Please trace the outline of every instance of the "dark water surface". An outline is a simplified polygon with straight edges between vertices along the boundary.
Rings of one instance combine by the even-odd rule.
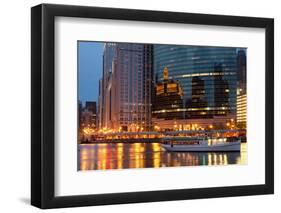
[[[131,144],[127,143],[119,143],[117,144],[82,144],[78,145],[78,170],[99,170],[116,169],[139,168],[148,168],[169,167],[188,166],[211,165],[247,164],[247,143],[241,143],[241,152],[167,152],[162,148],[160,143],[135,143]]]

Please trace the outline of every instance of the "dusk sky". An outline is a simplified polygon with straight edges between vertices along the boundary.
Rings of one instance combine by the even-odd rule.
[[[99,80],[102,76],[102,69],[103,43],[99,42],[94,42],[78,41],[78,72],[79,80],[78,85],[79,83],[78,94],[79,99],[84,103],[86,101],[98,101],[98,86]]]
[[[78,99],[83,102],[83,104],[87,101],[98,101],[98,92],[99,86],[98,88],[99,81],[102,77],[102,70],[103,70],[102,66],[103,62],[103,48],[104,42],[82,41],[78,41],[78,81]]]

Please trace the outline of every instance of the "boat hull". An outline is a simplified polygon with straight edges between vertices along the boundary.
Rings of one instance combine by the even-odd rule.
[[[239,141],[235,142],[227,143],[220,144],[210,145],[180,145],[174,144],[176,145],[166,144],[161,144],[162,147],[168,151],[175,152],[226,152],[230,151],[232,152],[234,151],[239,152],[240,150],[240,146],[241,142]]]

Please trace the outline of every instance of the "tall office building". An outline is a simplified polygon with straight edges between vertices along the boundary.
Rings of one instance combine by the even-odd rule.
[[[116,53],[116,44],[114,43],[106,43],[104,44],[103,55],[103,70],[102,79],[100,79],[99,83],[99,87],[98,108],[98,124],[99,128],[103,128],[107,126],[109,124],[106,124],[108,114],[106,114],[105,109],[106,105],[108,101],[106,101],[106,94],[108,94],[108,90],[109,88],[112,75],[112,70],[113,66],[112,65],[114,57]]]
[[[144,43],[143,50],[143,87],[144,113],[145,121],[144,129],[149,131],[152,130],[152,106],[153,86],[153,45],[145,44]]]
[[[246,84],[247,80],[246,71],[246,61],[247,63],[246,56],[246,51],[242,49],[241,48],[238,52],[237,61],[237,118],[236,123],[237,121],[237,127],[241,129],[246,129],[247,119],[247,97]]]
[[[152,88],[151,84],[152,78],[152,46],[144,44],[116,43],[106,43],[104,49],[104,62],[102,94],[103,98],[100,98],[104,108],[103,113],[101,113],[102,127],[103,128],[111,129],[115,131],[143,131],[151,129],[151,93]]]
[[[218,116],[222,115],[226,116],[231,115],[235,118],[236,110],[237,66],[237,48],[211,47],[181,46],[183,45],[154,45],[154,81],[161,81],[161,73],[164,68],[168,67],[170,77],[178,81],[182,87],[183,91],[183,98],[186,105],[186,116],[193,117],[197,114],[212,116]],[[195,87],[201,87],[200,99],[195,98]],[[199,99],[201,104],[195,104]]]
[[[99,79],[99,84],[98,97],[98,101],[97,118],[97,126],[100,130],[103,126],[103,119],[102,121],[104,111],[104,107],[103,103],[104,105],[103,98],[103,79]]]
[[[237,118],[236,123],[237,121],[237,127],[240,129],[245,129],[247,128],[246,123],[247,125],[247,94],[242,92],[240,93],[239,89],[237,92]]]
[[[247,127],[247,86],[246,88],[247,80],[247,66],[246,51],[243,49],[239,49],[237,59],[237,66],[238,68],[237,75],[237,118],[236,123],[237,121],[237,127],[240,129],[246,129]]]

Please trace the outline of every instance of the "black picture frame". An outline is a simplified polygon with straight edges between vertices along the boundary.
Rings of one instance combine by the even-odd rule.
[[[99,7],[73,6],[46,4],[42,4],[31,8],[31,204],[42,209],[51,208],[70,207],[113,204],[132,203],[162,201],[205,198],[215,198],[220,197],[270,194],[274,193],[274,20],[270,18],[263,18],[217,15],[155,11],[105,8]],[[54,31],[54,21],[57,16],[70,17],[93,18],[154,22],[192,24],[245,27],[256,28],[261,28],[265,29],[266,38],[265,59],[266,62],[265,67],[266,102],[265,111],[266,116],[265,133],[265,184],[257,185],[235,186],[216,187],[212,188],[185,189],[154,191],[102,194],[63,196],[57,197],[54,195],[55,183],[54,157],[55,143],[54,137],[55,127],[55,95],[54,74],[55,70],[54,65],[55,56]]]

